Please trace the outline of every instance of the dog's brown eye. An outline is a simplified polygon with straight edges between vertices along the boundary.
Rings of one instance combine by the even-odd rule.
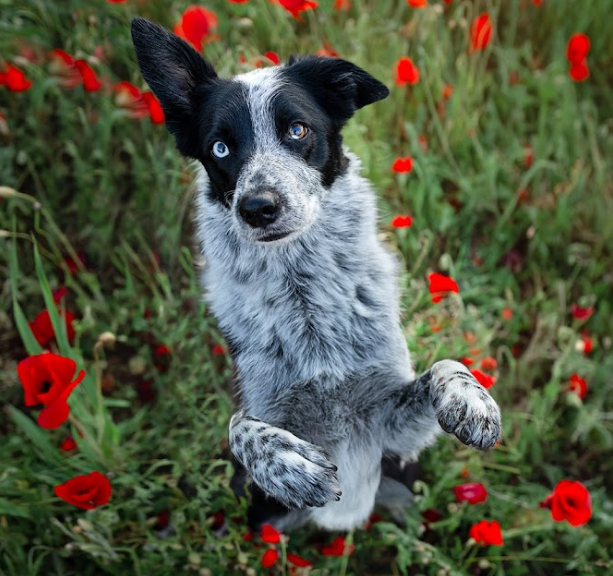
[[[290,126],[289,130],[289,134],[291,138],[296,140],[303,139],[307,135],[308,131],[307,127],[300,123],[295,123]]]

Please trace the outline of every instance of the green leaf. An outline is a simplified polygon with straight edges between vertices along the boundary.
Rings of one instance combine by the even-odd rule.
[[[70,356],[71,348],[68,339],[66,327],[66,323],[61,317],[58,311],[57,305],[54,301],[52,292],[46,276],[40,255],[37,247],[35,243],[34,248],[34,254],[36,274],[40,283],[45,304],[50,316],[51,321],[53,326],[57,343],[61,354],[65,356]]]
[[[17,505],[17,504],[7,499],[0,497],[0,516],[4,515],[23,518],[31,518],[31,513],[26,507]]]
[[[10,253],[10,280],[14,319],[18,331],[29,355],[34,355],[42,353],[42,349],[33,334],[30,328],[26,317],[17,299],[18,290],[17,279],[19,272],[16,243],[15,234]],[[15,225],[13,222],[13,232],[15,232]]]

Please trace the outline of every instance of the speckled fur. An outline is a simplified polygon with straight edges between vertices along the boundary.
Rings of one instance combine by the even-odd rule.
[[[230,448],[257,487],[252,495],[277,510],[267,520],[284,530],[312,521],[325,529],[350,529],[364,524],[377,500],[391,507],[410,503],[410,493],[402,483],[382,473],[382,464],[415,457],[445,429],[470,446],[490,449],[500,437],[500,413],[494,401],[461,364],[446,359],[416,378],[399,323],[398,264],[378,239],[375,195],[368,181],[361,177],[359,159],[341,147],[339,131],[355,110],[388,96],[389,90],[365,71],[341,59],[309,58],[223,80],[190,46],[157,24],[138,18],[132,22],[132,34],[142,74],[160,100],[180,152],[199,161],[196,204],[197,236],[206,267],[202,278],[211,307],[228,342],[239,380],[238,411],[230,422]],[[239,215],[238,202],[271,189],[277,196],[276,219],[264,228],[249,226]],[[313,128],[305,142],[292,142],[288,128],[305,116]],[[213,141],[229,136],[228,160],[212,158]],[[284,503],[292,511],[279,513]]]
[[[230,424],[230,448],[260,488],[290,508],[303,510],[275,522],[280,529],[310,520],[326,529],[349,529],[363,524],[372,510],[381,480],[381,457],[386,452],[413,459],[445,429],[473,447],[491,448],[500,436],[500,415],[497,405],[461,363],[441,361],[419,379],[415,376],[399,322],[397,263],[377,238],[375,197],[369,182],[360,176],[359,160],[347,151],[349,169],[328,190],[318,183],[318,173],[285,153],[266,130],[267,110],[258,110],[260,145],[238,182],[234,197],[235,206],[257,173],[277,185],[296,207],[313,204],[298,233],[275,243],[254,242],[233,209],[229,211],[207,195],[207,174],[200,168],[197,180],[197,235],[207,264],[203,279],[210,304],[229,345],[240,380],[240,409]],[[257,97],[258,93],[270,93],[275,73],[260,70],[248,76],[253,105],[269,106],[274,99]]]

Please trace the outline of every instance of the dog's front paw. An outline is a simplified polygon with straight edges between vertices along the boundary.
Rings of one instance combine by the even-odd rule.
[[[243,463],[256,484],[265,492],[290,508],[299,509],[310,507],[322,507],[330,501],[339,501],[341,494],[340,487],[336,473],[337,469],[323,449],[299,438],[285,430],[265,424],[261,421],[245,419],[231,429],[230,438],[231,448],[236,457]]]
[[[493,448],[501,438],[501,416],[499,407],[487,391],[461,363],[450,360],[444,360],[436,363],[431,369],[432,381],[433,403],[438,421],[441,426],[446,432],[453,433],[460,441],[469,446],[481,449]]]

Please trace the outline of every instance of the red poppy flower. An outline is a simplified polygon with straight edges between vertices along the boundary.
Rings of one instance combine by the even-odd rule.
[[[406,84],[413,85],[417,84],[420,78],[419,69],[414,64],[410,58],[406,57],[402,57],[397,61],[396,68],[396,76],[395,81],[397,86],[403,86]]]
[[[446,84],[443,88],[442,95],[443,99],[448,100],[453,94],[453,88],[450,84]]]
[[[437,509],[430,508],[420,512],[421,516],[424,518],[426,525],[430,523],[434,523],[440,521],[443,517],[441,513]]]
[[[410,173],[413,168],[413,161],[411,157],[405,157],[403,158],[399,157],[393,162],[392,167],[392,171],[396,173]]]
[[[55,486],[54,493],[60,498],[68,503],[83,509],[93,509],[99,506],[105,505],[109,500],[112,492],[111,485],[108,479],[101,473],[95,471],[89,474],[77,476],[60,485]]]
[[[279,0],[279,4],[291,13],[294,18],[299,18],[300,12],[305,11],[316,8],[318,6],[318,2],[314,0]]]
[[[495,370],[497,367],[497,360],[490,356],[487,357],[483,358],[481,361],[481,367],[483,370],[490,371]]]
[[[503,537],[499,523],[495,520],[490,522],[483,520],[482,521],[472,526],[469,531],[469,538],[474,539],[477,543],[481,543],[482,546],[490,545],[501,546],[503,545]]]
[[[501,315],[504,320],[511,320],[513,316],[513,312],[511,308],[505,307],[502,311]]]
[[[470,38],[472,50],[476,51],[485,49],[491,40],[492,32],[492,23],[488,13],[482,13],[473,21],[470,32]]]
[[[291,553],[287,553],[287,558],[288,562],[289,562],[295,566],[300,567],[308,567],[312,565],[309,561],[301,557]]]
[[[106,0],[110,3],[122,3],[126,2],[126,0]]]
[[[155,124],[163,124],[165,121],[165,116],[163,110],[159,101],[155,95],[151,92],[145,92],[141,95],[148,108],[149,114],[151,121]]]
[[[261,563],[262,567],[269,568],[273,566],[277,561],[279,557],[278,551],[275,549],[267,549],[262,558]]]
[[[334,6],[334,10],[339,11],[346,11],[350,9],[351,5],[351,4],[350,0],[335,0]]]
[[[102,84],[99,80],[95,72],[89,65],[85,60],[81,59],[75,61],[75,66],[80,72],[85,90],[89,92],[94,92],[99,90],[102,86]]]
[[[474,360],[471,358],[467,357],[463,357],[460,361],[462,363],[466,366],[471,366],[473,363],[474,365]]]
[[[589,77],[589,68],[587,64],[587,60],[585,59],[576,63],[572,63],[569,69],[569,74],[573,81],[577,82],[581,82],[585,80]]]
[[[191,44],[198,52],[202,51],[203,43],[212,29],[216,28],[217,24],[217,15],[200,6],[191,6],[185,10],[179,23],[176,24],[173,30],[179,36]]]
[[[31,356],[18,363],[17,370],[19,378],[24,389],[24,399],[26,406],[34,406],[40,404],[44,406],[38,417],[37,422],[42,428],[51,429],[59,427],[68,417],[69,413],[68,398],[73,389],[80,383],[85,376],[85,372],[81,370],[75,379],[76,365],[74,360],[51,353],[45,353]]]
[[[280,58],[276,52],[272,51],[268,51],[264,53],[264,56],[268,59],[274,64],[276,65],[280,64]]]
[[[211,526],[212,530],[217,530],[221,529],[224,524],[225,520],[225,514],[223,510],[219,510],[213,514],[213,522]]]
[[[457,502],[467,502],[472,505],[486,501],[488,496],[487,491],[484,485],[480,483],[465,483],[467,484],[456,485],[453,489]]]
[[[568,61],[572,64],[577,64],[585,60],[590,50],[590,41],[588,36],[582,33],[575,33],[568,41],[566,56]]]
[[[428,276],[429,284],[429,290],[432,296],[432,302],[437,303],[447,296],[449,292],[459,293],[459,289],[457,283],[452,278],[437,273],[433,273]]]
[[[149,92],[143,92],[131,83],[126,81],[118,82],[114,87],[116,95],[115,101],[117,105],[126,111],[128,116],[132,118],[138,119],[145,118],[148,114],[154,124],[162,124],[165,119],[164,113],[159,102],[153,93]]]
[[[345,538],[339,536],[328,546],[324,546],[321,551],[324,556],[338,556],[349,555],[355,550],[355,546],[352,544],[348,546],[346,545]]]
[[[280,539],[281,533],[275,529],[272,525],[268,524],[264,524],[261,529],[261,534],[260,534],[262,541],[267,543],[274,544],[279,543]]]
[[[17,92],[22,92],[27,90],[32,86],[32,82],[25,77],[25,73],[18,68],[11,64],[8,64],[5,72],[1,74],[0,85],[5,84],[10,91]]]
[[[224,355],[226,351],[225,351],[224,347],[218,344],[214,346],[212,350],[212,355],[217,356]]]
[[[428,1],[426,0],[407,0],[407,4],[412,7],[415,8],[422,8],[428,5]]]
[[[58,79],[58,84],[65,88],[74,88],[82,83],[82,76],[75,64],[75,60],[71,55],[60,49],[54,49],[49,54],[50,64],[49,69],[52,75]]]
[[[409,228],[412,224],[412,217],[409,215],[397,215],[392,219],[391,224],[393,228]]]
[[[483,387],[487,389],[494,385],[495,381],[495,377],[485,374],[478,369],[474,369],[470,371],[475,378]]]
[[[588,334],[583,334],[580,341],[577,342],[577,350],[587,355],[593,350],[593,343],[592,338],[587,335]]]
[[[547,497],[545,501],[540,503],[539,506],[549,508],[551,512],[553,520],[558,522],[566,520],[573,526],[579,526],[587,523],[590,519],[592,515],[592,506],[590,493],[582,483],[577,481],[562,480],[555,487],[553,493]]]
[[[115,93],[115,101],[118,106],[126,111],[129,117],[138,119],[143,118],[148,115],[148,108],[142,96],[141,90],[129,82],[123,81],[116,84],[113,89]]]
[[[544,0],[531,0],[533,5],[540,7],[542,5],[543,1]]]
[[[580,320],[585,320],[589,318],[594,312],[594,307],[589,307],[583,308],[579,306],[574,302],[570,307],[571,314],[575,319]]]
[[[71,451],[77,448],[76,442],[75,441],[73,437],[69,435],[60,445],[60,449],[67,452]]]
[[[46,347],[55,337],[55,333],[48,310],[43,310],[35,317],[33,321],[28,324],[36,340],[41,346]],[[65,322],[68,341],[71,343],[74,339],[75,333],[73,323],[75,316],[72,312],[66,310],[64,313],[63,318]]]
[[[324,44],[322,48],[316,51],[315,55],[333,58],[338,58],[339,56],[338,52],[328,43],[324,41]]]
[[[234,3],[244,3],[248,1],[249,0],[229,0],[229,2]]]
[[[587,390],[587,383],[585,379],[581,377],[577,374],[573,374],[570,378],[569,389],[570,391],[575,393],[582,399],[586,396]]]

